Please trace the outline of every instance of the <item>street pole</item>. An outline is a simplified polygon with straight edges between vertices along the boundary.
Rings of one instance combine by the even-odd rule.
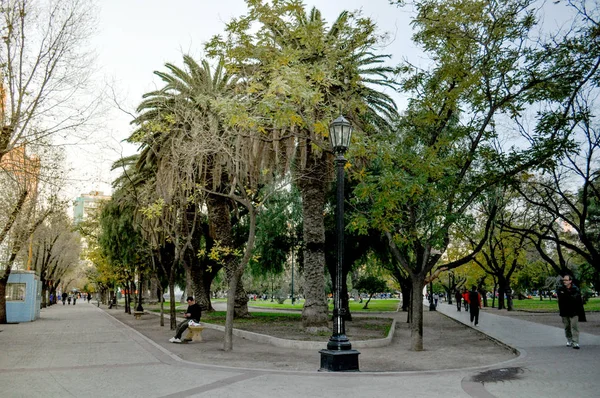
[[[295,241],[295,233],[292,237],[292,243],[293,241],[292,250],[292,257],[291,268],[292,266],[291,273],[291,302],[293,306],[295,302],[294,291],[294,261]]]
[[[138,294],[138,302],[135,312],[143,312],[144,310],[142,304],[142,297],[143,299],[142,290],[142,275],[141,270],[139,274],[139,278],[138,283],[139,283]]]
[[[336,156],[335,162],[336,166],[337,197],[336,214],[337,256],[334,292],[333,333],[329,340],[326,350],[321,350],[321,371],[359,371],[358,357],[359,352],[352,349],[351,344],[345,333],[345,310],[342,306],[342,283],[344,252],[344,168],[346,161],[344,154],[348,148],[352,127],[346,119],[340,116],[330,125],[330,137],[332,141],[332,146]]]

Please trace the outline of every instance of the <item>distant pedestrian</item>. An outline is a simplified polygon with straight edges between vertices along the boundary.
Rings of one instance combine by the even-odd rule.
[[[469,311],[469,293],[467,289],[465,288],[463,291],[462,295],[464,306],[465,311]]]
[[[477,290],[476,286],[473,285],[469,294],[469,302],[470,318],[470,322],[476,326],[478,325],[479,313],[481,306],[481,296]]]
[[[174,343],[181,343],[181,339],[183,332],[188,328],[190,320],[199,323],[201,316],[201,307],[195,302],[194,298],[190,296],[186,300],[188,304],[188,307],[184,316],[186,319],[179,324],[176,330],[176,336],[168,340],[171,342]]]
[[[62,297],[63,306],[64,305],[65,305],[68,295],[65,291],[64,294],[63,292],[61,297]]]
[[[91,297],[91,293],[88,292],[87,295],[87,299],[88,303],[90,303]]]
[[[433,297],[434,297],[434,306],[437,307],[438,305],[439,296],[436,292]]]
[[[76,305],[77,295],[76,293],[74,296],[73,294],[73,305]]]
[[[71,304],[72,296],[70,295],[68,295],[67,300],[69,306]]]
[[[459,312],[461,311],[462,303],[462,296],[459,290],[456,290],[455,297],[456,304],[457,308],[457,311]]]
[[[583,312],[583,305],[579,288],[573,284],[572,278],[570,275],[566,275],[562,278],[563,286],[559,287],[557,291],[559,313],[562,319],[564,325],[565,335],[567,339],[567,346],[575,349],[579,349],[579,329],[578,327],[579,317]]]

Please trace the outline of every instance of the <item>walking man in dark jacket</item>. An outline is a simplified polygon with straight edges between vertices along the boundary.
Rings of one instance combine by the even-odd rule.
[[[462,303],[462,296],[459,290],[457,288],[455,295],[455,299],[458,313],[459,312],[461,311]]]
[[[565,275],[562,279],[563,285],[557,291],[559,313],[562,319],[564,325],[565,335],[567,339],[567,346],[575,349],[579,349],[579,337],[578,318],[583,308],[581,297],[580,289],[573,284],[572,277],[569,275]]]
[[[481,306],[481,296],[477,290],[476,286],[473,285],[469,294],[469,300],[470,322],[476,326],[478,325],[479,313]]]
[[[187,298],[188,307],[184,316],[186,319],[179,324],[177,328],[175,337],[171,338],[169,341],[173,343],[181,343],[181,339],[183,332],[188,328],[190,320],[199,323],[201,316],[201,308],[195,301],[191,296]]]

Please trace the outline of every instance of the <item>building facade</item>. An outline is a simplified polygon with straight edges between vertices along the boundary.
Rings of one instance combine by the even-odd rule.
[[[75,199],[73,213],[74,224],[76,225],[82,221],[86,220],[89,216],[95,212],[103,201],[107,201],[111,199],[111,196],[105,194],[101,191],[92,191],[87,194],[83,194],[79,197]]]

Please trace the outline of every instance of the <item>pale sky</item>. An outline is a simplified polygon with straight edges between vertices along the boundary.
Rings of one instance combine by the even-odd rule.
[[[222,33],[226,22],[247,12],[244,0],[99,0],[98,32],[91,42],[97,54],[97,80],[109,83],[114,90],[120,106],[125,110],[133,113],[143,94],[162,86],[152,73],[156,70],[165,70],[164,66],[167,62],[182,66],[182,54],[189,54],[201,59],[204,43],[214,35]],[[104,116],[103,127],[94,132],[93,143],[68,148],[69,163],[79,170],[71,176],[67,196],[74,198],[95,189],[110,195],[110,182],[117,174],[109,172],[111,164],[122,155],[131,155],[136,149],[121,142],[133,131],[129,123],[133,117],[114,108]],[[306,0],[307,8],[315,6],[321,11],[327,22],[331,22],[344,10],[362,10],[363,15],[372,18],[377,24],[381,32],[389,32],[389,41],[380,53],[392,54],[391,65],[396,65],[406,58],[417,64],[425,62],[419,50],[411,43],[410,11],[389,4],[389,0]],[[398,97],[399,107],[403,106],[402,99]]]

